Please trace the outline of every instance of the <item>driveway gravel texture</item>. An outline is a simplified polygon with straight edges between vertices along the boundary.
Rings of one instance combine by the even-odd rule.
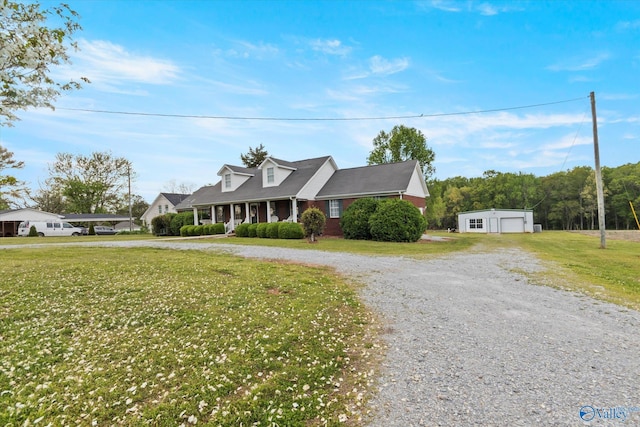
[[[640,313],[580,294],[531,283],[527,276],[550,267],[522,250],[485,251],[477,249],[426,260],[397,257],[370,256],[318,251],[181,241],[141,242],[113,242],[114,245],[148,245],[173,248],[223,251],[246,257],[284,260],[330,266],[364,284],[359,291],[364,302],[377,313],[385,324],[383,338],[387,347],[374,396],[371,400],[369,426],[521,426],[640,425]]]

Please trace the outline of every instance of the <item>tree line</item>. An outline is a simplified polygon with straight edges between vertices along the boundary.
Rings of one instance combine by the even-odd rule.
[[[459,176],[440,180],[433,179],[427,182],[430,196],[427,202],[427,218],[430,229],[457,228],[457,215],[461,212],[485,209],[532,209],[535,223],[542,224],[543,229],[554,230],[590,230],[598,228],[596,185],[594,169],[588,166],[579,166],[567,171],[557,172],[546,176],[538,177],[532,174],[516,173],[505,173],[492,170],[486,171],[482,177],[467,178]],[[605,217],[607,229],[633,229],[637,228],[630,201],[637,211],[640,206],[640,162],[626,164],[616,167],[602,167],[602,175],[605,199]]]

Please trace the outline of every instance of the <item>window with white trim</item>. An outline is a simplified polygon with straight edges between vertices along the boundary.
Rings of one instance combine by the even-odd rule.
[[[267,183],[271,184],[275,182],[275,176],[274,167],[268,167],[267,170]]]
[[[225,188],[231,188],[231,174],[225,174],[224,177]]]
[[[329,217],[332,218],[339,218],[340,216],[340,202],[342,201],[335,199],[331,200],[329,200]]]
[[[483,227],[483,219],[481,218],[473,218],[469,219],[469,228],[472,229],[482,229]]]

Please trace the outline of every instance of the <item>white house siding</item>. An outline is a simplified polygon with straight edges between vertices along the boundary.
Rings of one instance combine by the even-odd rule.
[[[533,212],[529,210],[486,210],[463,212],[458,215],[458,230],[462,233],[533,233]]]
[[[177,213],[175,207],[163,194],[159,194],[154,201],[145,212],[141,218],[140,218],[147,227],[151,227],[151,223],[153,218],[157,216],[163,215],[166,213]],[[162,212],[160,214],[160,207],[162,208]]]
[[[300,199],[313,200],[318,193],[331,177],[337,169],[336,164],[329,158],[316,172],[313,176],[296,195]]]
[[[409,184],[407,188],[406,194],[418,197],[428,197],[429,193],[425,181],[420,171],[417,167],[415,171],[412,175]]]

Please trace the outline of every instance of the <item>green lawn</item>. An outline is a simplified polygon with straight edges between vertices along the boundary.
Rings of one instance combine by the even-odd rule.
[[[556,231],[539,233],[531,235],[510,235],[500,236],[497,243],[501,245],[517,245],[536,254],[542,259],[551,263],[549,270],[540,275],[541,283],[546,283],[569,289],[575,290],[640,311],[640,242],[608,239],[606,249],[600,249],[600,236],[589,236],[577,233]]]
[[[359,302],[353,287],[327,269],[253,261],[209,252],[141,248],[123,249],[55,246],[47,248],[13,248],[0,251],[0,425],[180,425],[313,425],[357,424],[367,396],[377,345],[367,334],[373,323],[371,315]]]
[[[375,336],[378,327],[371,313],[362,306],[352,285],[327,269],[251,260],[203,251],[174,251],[169,249],[63,246],[67,243],[142,238],[138,236],[85,236],[72,238],[3,238],[0,244],[59,243],[53,246],[0,249],[0,425],[194,425],[314,425],[359,424],[380,352]],[[543,259],[548,270],[529,276],[536,283],[566,288],[640,310],[640,243],[608,239],[608,249],[599,249],[599,238],[564,231],[519,235],[482,235],[435,233],[446,240],[408,244],[353,241],[325,237],[316,244],[299,241],[248,238],[198,239],[190,241],[278,246],[377,255],[427,258],[465,250],[494,250],[519,246]]]

